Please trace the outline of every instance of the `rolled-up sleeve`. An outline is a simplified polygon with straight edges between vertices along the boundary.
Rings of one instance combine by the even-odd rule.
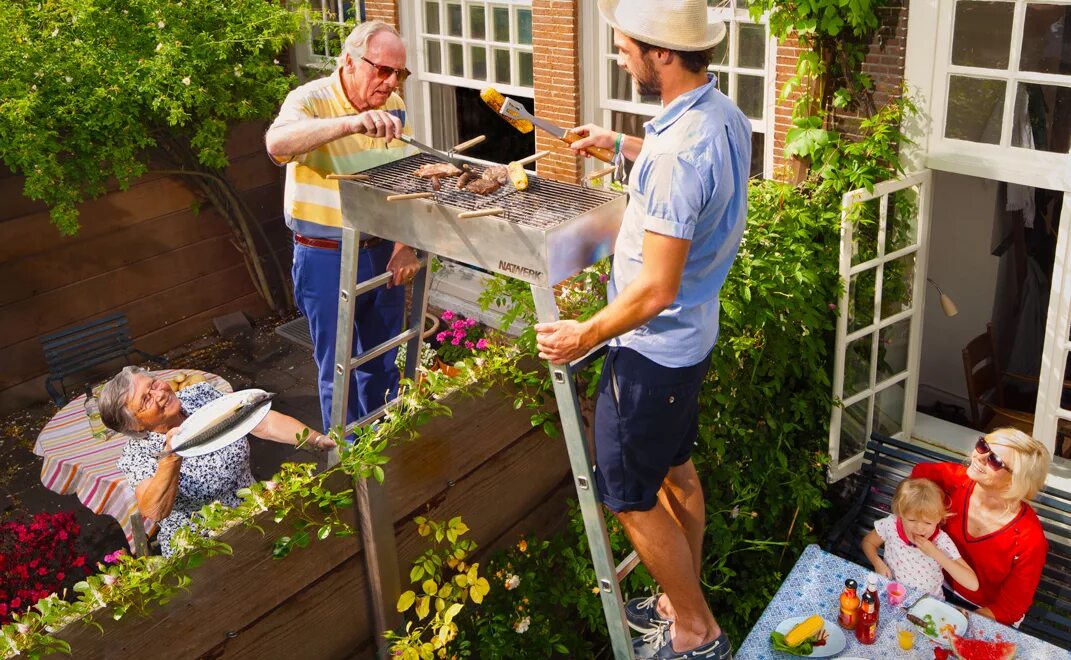
[[[271,125],[270,130],[281,128],[301,120],[313,118],[306,101],[305,96],[299,87],[288,94],[277,116]],[[303,162],[304,154],[297,154],[278,157],[268,154],[277,165],[284,165],[290,162]]]
[[[710,194],[701,176],[693,165],[680,157],[666,154],[653,157],[649,163],[644,184],[646,192],[645,198],[643,228],[654,233],[682,239],[691,240],[694,234],[700,213]]]

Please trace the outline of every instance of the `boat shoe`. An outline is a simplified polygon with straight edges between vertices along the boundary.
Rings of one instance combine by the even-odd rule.
[[[637,632],[647,634],[660,628],[668,627],[673,621],[664,618],[658,613],[657,606],[661,593],[657,593],[645,598],[635,598],[628,601],[625,605],[625,614],[628,625]]]
[[[633,640],[633,652],[635,657],[640,660],[682,660],[686,659],[723,660],[733,660],[731,644],[727,635],[723,630],[716,639],[700,646],[686,651],[680,652],[673,650],[672,643],[669,632],[669,626],[661,627]]]

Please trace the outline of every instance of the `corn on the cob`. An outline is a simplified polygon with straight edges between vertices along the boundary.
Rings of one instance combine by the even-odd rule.
[[[824,627],[824,621],[822,617],[818,615],[813,615],[808,618],[794,627],[785,637],[785,644],[791,647],[795,647],[816,634]]]
[[[534,126],[530,121],[526,120],[514,119],[500,113],[506,98],[492,87],[488,87],[481,91],[481,99],[497,114],[512,125],[518,130],[523,133],[529,133],[534,130]]]
[[[516,161],[508,163],[508,174],[516,190],[522,191],[527,189],[529,184],[527,173],[525,171],[523,165]]]

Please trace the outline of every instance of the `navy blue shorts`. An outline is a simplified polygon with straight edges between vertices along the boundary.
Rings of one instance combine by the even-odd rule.
[[[657,495],[670,468],[688,462],[698,434],[698,395],[710,364],[710,355],[695,365],[679,368],[665,367],[628,348],[611,347],[605,359],[598,388],[595,417],[596,483],[602,503],[615,512],[651,510],[657,500]]]

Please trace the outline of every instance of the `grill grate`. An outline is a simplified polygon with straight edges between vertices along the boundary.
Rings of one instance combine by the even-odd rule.
[[[549,229],[617,198],[619,194],[585,188],[534,176],[529,176],[529,189],[519,192],[507,184],[491,195],[484,196],[456,188],[457,178],[443,178],[440,192],[433,191],[431,180],[417,177],[412,173],[422,165],[440,163],[438,159],[426,154],[417,154],[361,172],[372,177],[364,184],[395,194],[423,192],[435,192],[434,201],[466,211],[503,207],[505,211],[502,217],[509,222],[544,229]],[[485,168],[473,163],[472,171],[479,176]]]

